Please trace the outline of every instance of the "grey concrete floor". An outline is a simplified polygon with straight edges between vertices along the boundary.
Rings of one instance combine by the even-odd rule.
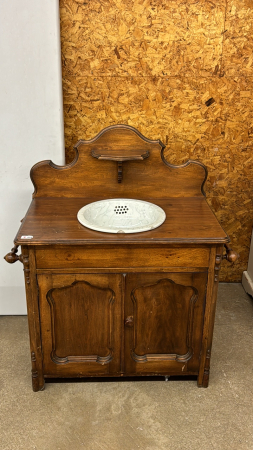
[[[47,383],[45,391],[34,394],[31,387],[29,343],[27,324],[27,318],[23,316],[9,316],[0,318],[1,353],[0,360],[0,450],[7,450],[138,450],[209,450],[213,449],[226,450],[253,450],[253,300],[244,291],[240,284],[220,284],[212,353],[210,384],[208,389],[197,388],[196,381],[179,380],[166,382],[161,380],[127,381],[90,381],[70,383]]]

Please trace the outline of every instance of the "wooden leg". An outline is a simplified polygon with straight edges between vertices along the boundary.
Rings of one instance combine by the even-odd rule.
[[[40,374],[37,369],[36,361],[36,357],[34,352],[31,353],[32,371],[31,369],[32,375],[32,383],[33,391],[36,392],[41,391],[45,389],[45,383],[43,375],[40,371]]]
[[[44,378],[40,379],[37,377],[38,378],[34,378],[32,375],[32,387],[34,392],[43,391],[45,389],[45,385]]]
[[[202,377],[201,380],[199,376],[198,380],[198,387],[202,387],[207,388],[209,383],[210,364],[211,351],[212,350],[207,350],[206,361],[205,360],[204,372]]]
[[[199,374],[197,383],[199,387],[208,387],[209,380],[211,351],[213,330],[214,324],[215,314],[217,295],[219,276],[220,265],[222,260],[222,254],[223,246],[215,246],[211,248],[210,261],[210,268],[208,277],[208,281],[206,295],[206,301],[204,321],[203,336],[201,355]]]
[[[44,379],[43,368],[42,349],[40,328],[39,301],[37,281],[34,249],[32,247],[22,246],[22,255],[24,267],[25,280],[26,294],[29,330],[31,355],[32,369],[32,386],[34,391],[36,392],[44,389]]]

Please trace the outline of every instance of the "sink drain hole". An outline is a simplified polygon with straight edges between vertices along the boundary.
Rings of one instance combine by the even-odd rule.
[[[127,206],[122,206],[118,205],[120,206],[115,206],[114,211],[117,214],[127,214],[128,210],[129,210]]]

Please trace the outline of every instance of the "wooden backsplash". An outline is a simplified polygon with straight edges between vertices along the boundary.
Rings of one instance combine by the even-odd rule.
[[[230,236],[233,248],[240,253],[240,258],[235,265],[222,264],[221,281],[241,281],[242,271],[246,269],[253,221],[253,105],[252,99],[253,77],[253,0],[65,0],[60,0],[66,155],[68,163],[73,157],[72,149],[77,140],[91,138],[108,125],[119,123],[132,125],[149,138],[162,140],[167,146],[167,159],[172,163],[180,164],[190,158],[202,161],[208,168],[209,174],[206,186],[207,200],[224,228]]]

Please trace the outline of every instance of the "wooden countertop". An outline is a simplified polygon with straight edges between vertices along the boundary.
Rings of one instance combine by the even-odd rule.
[[[81,225],[77,219],[77,213],[82,206],[100,199],[96,198],[69,198],[63,197],[59,198],[43,197],[34,198],[17,234],[14,242],[18,245],[49,245],[60,244],[64,245],[103,244],[148,244],[199,244],[226,243],[230,240],[209,207],[204,197],[193,197],[158,199],[141,198],[144,200],[152,202],[163,208],[166,214],[166,220],[161,226],[153,230],[141,233],[127,234],[113,234],[93,231]],[[34,236],[30,239],[21,239],[21,236]]]

